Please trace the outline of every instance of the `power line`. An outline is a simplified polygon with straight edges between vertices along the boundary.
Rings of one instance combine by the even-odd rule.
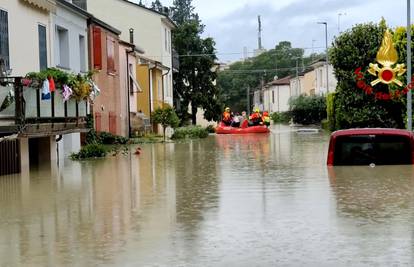
[[[186,54],[176,55],[179,57],[194,57],[213,56],[217,56],[236,55],[241,55],[245,53],[245,52],[225,52],[223,53],[211,53],[191,54]],[[303,48],[298,48],[301,49],[305,50],[320,49],[325,49],[325,47],[305,47]],[[283,51],[273,51],[269,50],[267,52],[273,55],[274,54],[283,54],[287,52]],[[170,55],[155,55],[157,56],[151,55],[144,55],[147,57],[154,57],[152,58],[159,57],[170,57]],[[252,54],[256,53],[253,51],[249,51],[251,52],[246,52],[248,54]],[[298,49],[296,48],[291,48],[294,49]]]

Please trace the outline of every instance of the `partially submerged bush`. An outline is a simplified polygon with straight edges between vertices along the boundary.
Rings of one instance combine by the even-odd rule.
[[[326,99],[324,96],[308,96],[302,95],[297,97],[290,100],[290,106],[293,122],[306,125],[313,124],[319,124],[322,120],[327,118]]]
[[[288,112],[275,112],[271,114],[271,118],[274,123],[289,123],[292,117],[291,118],[291,114],[288,110]]]
[[[111,133],[106,132],[102,132],[98,134],[100,141],[103,144],[109,145],[116,144],[127,144],[128,142],[128,138],[111,134]]]
[[[102,132],[98,133],[94,130],[90,130],[92,131],[89,131],[86,137],[86,143],[89,144],[99,144],[110,145],[114,145],[118,144],[123,145],[128,143],[129,139],[125,137],[114,135],[110,133],[106,132]]]
[[[182,139],[189,138],[193,139],[200,138],[204,138],[208,137],[209,133],[207,130],[207,129],[197,126],[189,126],[187,127],[183,127],[175,129],[175,131],[172,137],[170,138],[175,139]]]
[[[206,128],[207,132],[210,133],[215,133],[215,127],[212,125],[208,125]]]
[[[108,152],[108,150],[103,145],[99,144],[89,144],[81,148],[81,150],[77,153],[72,153],[70,157],[74,160],[79,160],[93,158],[102,158],[106,156]]]

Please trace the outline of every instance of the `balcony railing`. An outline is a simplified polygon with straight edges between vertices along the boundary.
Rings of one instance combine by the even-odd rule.
[[[0,134],[18,133],[22,136],[39,136],[61,134],[87,131],[86,120],[90,110],[89,105],[87,101],[77,101],[74,99],[64,102],[62,95],[58,91],[52,92],[50,100],[41,100],[42,95],[41,90],[42,89],[22,86],[22,77],[10,77],[6,78],[0,78]]]

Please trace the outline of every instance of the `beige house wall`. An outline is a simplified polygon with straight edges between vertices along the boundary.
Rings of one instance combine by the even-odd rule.
[[[152,60],[160,62],[171,70],[168,75],[166,75],[162,81],[164,84],[164,98],[165,102],[171,105],[173,104],[172,59],[171,31],[172,27],[163,15],[157,13],[124,0],[88,0],[88,11],[97,17],[121,31],[121,39],[125,41],[130,41],[130,29],[134,29],[134,44],[142,48],[145,52],[143,56]]]
[[[0,9],[8,12],[9,42],[9,50],[10,68],[13,70],[11,74],[13,76],[23,76],[29,72],[38,71],[40,70],[39,61],[39,48],[38,25],[42,25],[46,27],[47,35],[48,65],[50,67],[53,49],[51,47],[51,18],[48,11],[39,8],[22,0],[7,0],[3,1],[0,1]]]
[[[313,70],[304,74],[304,92],[306,95],[310,95],[315,94],[316,86],[316,76],[314,71]]]

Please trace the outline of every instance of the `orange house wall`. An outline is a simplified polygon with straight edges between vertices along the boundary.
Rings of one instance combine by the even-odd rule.
[[[100,90],[100,95],[95,99],[93,107],[94,118],[96,119],[100,117],[100,122],[95,121],[95,126],[98,131],[112,132],[114,134],[125,136],[126,134],[122,132],[121,122],[123,124],[122,115],[123,111],[121,105],[120,81],[119,72],[120,67],[119,46],[119,36],[105,30],[105,29],[101,27],[102,65],[102,69],[95,72],[94,79]],[[107,64],[107,36],[111,36],[115,41],[115,73],[108,73]],[[94,63],[93,53],[94,41],[92,37],[93,35],[93,28],[94,24],[89,25],[89,47],[90,63],[91,69],[93,69]]]

